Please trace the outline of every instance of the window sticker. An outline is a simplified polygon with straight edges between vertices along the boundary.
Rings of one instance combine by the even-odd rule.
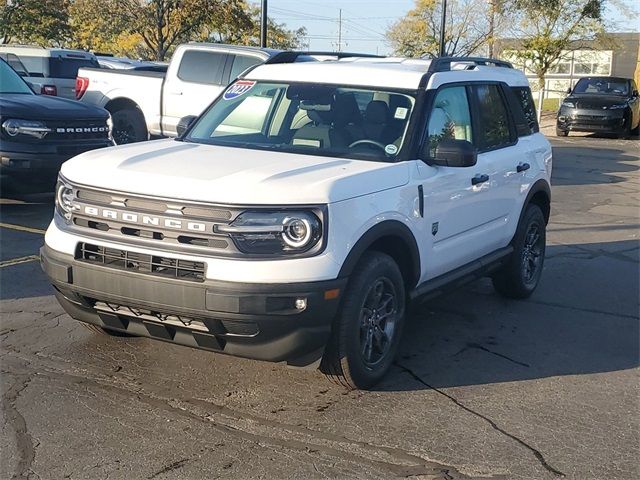
[[[239,80],[229,87],[228,87],[223,96],[223,100],[230,100],[238,97],[248,92],[256,83],[255,81]]]
[[[392,155],[396,154],[398,150],[397,146],[393,144],[387,144],[384,150],[387,154]]]
[[[408,108],[402,107],[397,107],[395,111],[394,118],[402,120],[406,119],[408,112]]]

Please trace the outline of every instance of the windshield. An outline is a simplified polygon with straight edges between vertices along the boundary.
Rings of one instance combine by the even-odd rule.
[[[0,94],[33,94],[32,90],[29,87],[15,71],[4,61],[0,59]]]
[[[585,94],[591,94],[624,95],[629,95],[628,82],[620,79],[606,78],[583,78],[578,81],[572,93]]]
[[[370,160],[393,161],[402,147],[411,113],[414,105],[414,98],[411,94],[372,89],[313,84],[297,84],[262,82],[239,80],[230,86],[199,120],[184,140],[219,145]]]

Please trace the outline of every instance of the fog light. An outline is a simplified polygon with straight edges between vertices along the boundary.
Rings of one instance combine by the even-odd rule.
[[[558,119],[560,122],[564,122],[566,121],[566,117],[564,116],[559,116]]]
[[[301,311],[306,309],[307,305],[307,299],[305,298],[297,298],[295,302],[295,307],[296,309]]]

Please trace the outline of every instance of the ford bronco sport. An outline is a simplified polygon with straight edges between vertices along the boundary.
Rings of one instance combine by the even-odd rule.
[[[41,252],[42,265],[56,289],[57,298],[68,313],[97,332],[115,335],[137,335],[244,357],[302,365],[315,364],[331,378],[350,388],[367,388],[380,380],[393,362],[409,302],[488,274],[499,293],[516,299],[530,296],[540,280],[545,252],[545,228],[549,218],[552,153],[548,141],[540,133],[526,76],[503,61],[471,58],[440,58],[432,60],[396,59],[345,59],[334,62],[262,65],[252,69],[227,88],[179,138],[114,147],[81,155],[63,164],[56,195],[56,211]]]

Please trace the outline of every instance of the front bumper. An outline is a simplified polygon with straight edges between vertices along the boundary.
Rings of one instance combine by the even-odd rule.
[[[90,150],[113,146],[112,140],[102,139],[68,144],[25,143],[2,141],[0,145],[0,173],[14,175],[30,175],[55,176],[64,162],[75,156]]]
[[[328,281],[285,284],[249,284],[217,281],[191,282],[179,279],[163,278],[90,264],[54,250],[45,245],[41,250],[41,264],[56,290],[56,296],[69,315],[78,320],[114,330],[207,350],[266,361],[285,361],[290,364],[300,366],[308,365],[320,359],[331,332],[331,327],[339,306],[341,295],[347,282],[346,278]],[[298,299],[306,299],[305,309],[294,308]]]
[[[557,119],[557,128],[566,131],[595,132],[620,133],[626,126],[626,118],[624,115],[624,110],[592,110],[572,109],[562,108],[558,114]]]

